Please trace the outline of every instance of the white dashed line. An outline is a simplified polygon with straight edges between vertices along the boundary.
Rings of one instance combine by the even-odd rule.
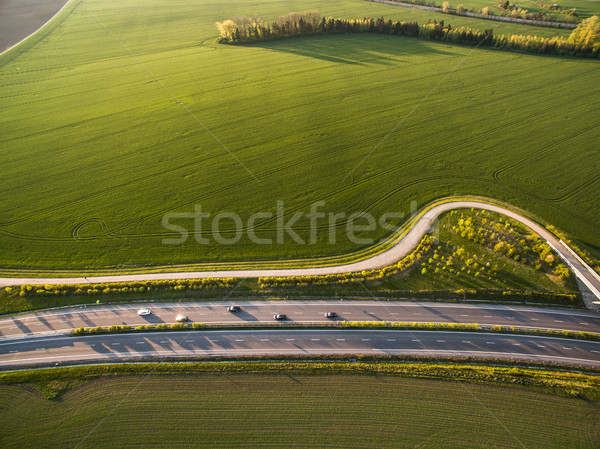
[[[186,340],[183,342],[188,343],[192,343],[195,341],[193,340]]]
[[[145,344],[145,342],[136,342],[136,344]]]
[[[113,343],[110,345],[117,346],[115,345],[119,345],[122,343],[118,343],[117,341],[117,343]]]
[[[320,339],[318,338],[315,338],[311,339],[311,341],[320,341]]]
[[[445,340],[435,340],[439,343],[446,342]]]
[[[365,338],[361,339],[361,341],[372,341],[369,339],[363,339]]]
[[[567,350],[571,350],[574,348],[568,347],[564,347],[562,349]]]
[[[546,348],[546,346],[542,345],[537,345],[537,347],[542,348]]]
[[[346,341],[346,339],[336,339],[336,341]]]
[[[486,342],[486,344],[494,345],[496,343],[494,342]]]
[[[17,353],[20,351],[16,350],[12,350],[8,352],[12,353]]]
[[[467,317],[470,315],[463,314],[459,316],[463,317]]]
[[[238,342],[242,342],[245,340],[241,339],[236,339],[234,341]]]
[[[529,318],[534,321],[539,321],[539,319],[535,318]]]
[[[414,339],[411,341],[416,342],[420,342],[420,340],[418,339]]]
[[[470,345],[471,341],[462,341],[462,343],[466,343],[464,344],[469,343]]]
[[[293,338],[289,339],[285,339],[285,341],[295,341],[295,339]]]
[[[393,339],[387,339],[388,342],[394,342],[397,340]]]
[[[562,323],[565,321],[559,320],[553,320],[558,323]]]
[[[519,343],[512,343],[513,346],[521,346],[521,344]]]
[[[264,342],[265,341],[269,341],[269,339],[261,339],[259,340]]]
[[[161,344],[169,343],[169,341],[160,341]]]

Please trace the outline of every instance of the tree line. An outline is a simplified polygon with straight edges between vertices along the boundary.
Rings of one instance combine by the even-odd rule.
[[[598,17],[594,16],[583,21],[568,38],[560,37],[549,38],[526,35],[495,35],[492,30],[482,30],[465,27],[454,28],[441,22],[430,22],[420,25],[416,22],[387,20],[383,18],[365,18],[359,19],[329,18],[321,17],[317,10],[299,13],[292,13],[279,17],[269,26],[262,18],[239,16],[216,24],[221,35],[216,42],[233,45],[276,40],[290,37],[352,33],[375,33],[408,36],[475,46],[518,50],[535,53],[561,55],[571,55],[581,57],[600,57],[600,26]]]

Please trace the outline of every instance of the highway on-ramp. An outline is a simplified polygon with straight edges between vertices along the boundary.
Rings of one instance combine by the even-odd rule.
[[[393,330],[328,330],[316,329],[302,330],[292,329],[284,330],[264,330],[188,331],[157,333],[100,335],[81,337],[54,336],[29,339],[25,341],[7,340],[0,342],[0,370],[53,365],[57,363],[101,363],[125,361],[155,361],[163,359],[229,356],[332,355],[416,355],[434,357],[477,357],[559,363],[595,367],[600,367],[600,342],[518,335],[491,334],[472,332],[409,331]]]
[[[460,208],[477,208],[497,212],[513,218],[533,230],[550,244],[570,267],[581,282],[600,300],[600,276],[590,267],[565,243],[557,238],[543,227],[529,219],[513,211],[500,206],[480,201],[465,200],[443,202],[433,206],[423,213],[409,231],[390,249],[364,260],[348,264],[320,267],[268,269],[238,269],[215,271],[166,272],[154,273],[102,276],[91,276],[59,278],[0,278],[0,286],[32,284],[38,285],[51,284],[82,284],[116,282],[133,282],[140,281],[227,277],[242,278],[251,278],[275,276],[292,276],[325,275],[376,269],[391,265],[402,259],[414,249],[422,238],[430,229],[435,219],[441,214],[450,210]],[[590,301],[587,307],[594,308]]]

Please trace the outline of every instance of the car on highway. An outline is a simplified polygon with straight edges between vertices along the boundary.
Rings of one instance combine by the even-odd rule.
[[[227,309],[229,312],[236,313],[240,311],[242,309],[238,306],[229,306]]]
[[[276,320],[286,320],[287,318],[288,317],[284,314],[277,314],[272,317]]]
[[[177,315],[176,317],[176,321],[179,322],[185,322],[189,321],[189,318],[185,315]]]
[[[336,312],[326,312],[325,315],[326,318],[336,318],[338,316]]]
[[[137,312],[138,315],[141,316],[146,316],[151,314],[152,313],[150,309],[139,309]]]

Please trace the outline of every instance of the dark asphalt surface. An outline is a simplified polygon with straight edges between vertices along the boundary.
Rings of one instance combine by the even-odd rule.
[[[268,330],[212,331],[196,331],[132,334],[103,335],[80,337],[52,336],[21,340],[5,340],[0,343],[0,369],[5,370],[33,366],[53,365],[57,362],[66,363],[88,363],[133,360],[155,360],[161,358],[224,356],[363,354],[373,355],[390,354],[426,355],[436,357],[459,356],[487,357],[515,360],[541,361],[600,367],[600,342],[594,342],[554,338],[467,332],[372,330],[318,330],[272,329]]]

